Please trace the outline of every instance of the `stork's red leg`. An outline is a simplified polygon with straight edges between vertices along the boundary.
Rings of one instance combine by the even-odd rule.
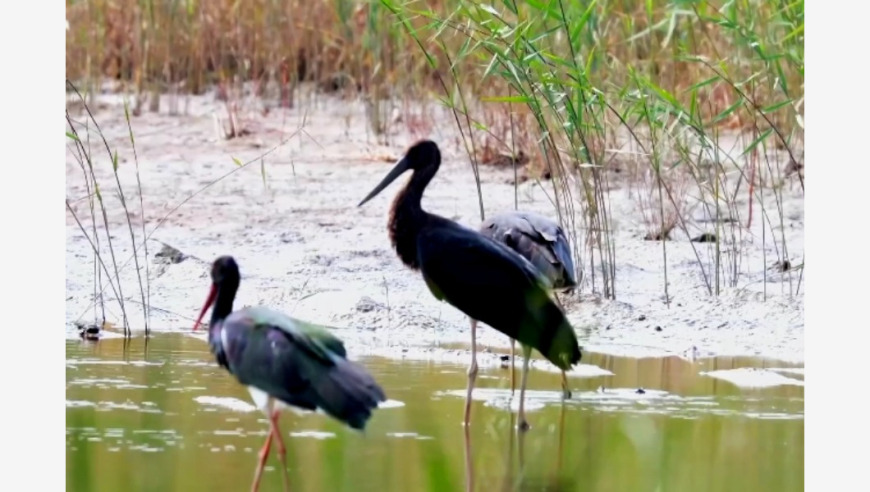
[[[273,433],[271,429],[264,444],[259,453],[259,460],[251,490],[255,492],[258,490],[261,477],[266,460],[270,451]]]
[[[277,442],[278,454],[280,460],[285,492],[289,490],[289,480],[286,461],[286,448],[278,426],[279,410],[274,410],[270,416],[271,428],[271,434],[275,436]]]
[[[467,394],[464,417],[464,425],[468,426],[470,421],[471,399],[473,389],[478,369],[476,358],[476,329],[477,321],[471,318],[472,359],[471,364],[468,370],[468,379]]]

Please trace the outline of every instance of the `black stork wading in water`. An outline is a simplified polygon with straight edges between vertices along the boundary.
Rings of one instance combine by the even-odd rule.
[[[560,369],[567,370],[580,361],[581,352],[574,330],[559,307],[550,296],[545,279],[526,259],[509,248],[473,230],[440,216],[426,212],[421,207],[422,194],[440,166],[441,154],[437,144],[430,140],[422,140],[410,147],[406,154],[359,205],[364,204],[379,193],[406,170],[414,171],[408,183],[398,194],[391,208],[388,229],[391,242],[402,262],[411,269],[419,270],[432,294],[457,308],[470,318],[472,359],[468,372],[468,382],[464,421],[466,427],[470,419],[471,396],[478,369],[476,358],[476,324],[481,321],[521,343],[524,354],[518,421],[518,427],[523,430],[529,429],[524,412],[524,397],[531,350],[535,348]]]
[[[329,332],[327,328],[295,319],[265,307],[249,307],[233,312],[233,304],[240,282],[239,267],[232,256],[221,256],[213,262],[211,271],[212,285],[211,290],[193,329],[197,329],[208,308],[214,304],[208,330],[208,342],[217,362],[247,387],[256,405],[270,419],[270,431],[260,452],[252,490],[258,489],[262,471],[270,450],[273,436],[277,443],[285,490],[289,482],[286,469],[286,450],[278,425],[279,410],[292,406],[312,411],[319,409],[354,429],[363,430],[374,409],[387,398],[383,391],[368,372],[360,365],[347,359],[343,342]]]
[[[572,290],[577,284],[569,242],[563,230],[558,223],[540,214],[522,211],[510,211],[490,217],[481,224],[480,231],[483,235],[500,242],[517,252],[533,264],[549,281],[553,289],[565,292]],[[515,340],[511,338],[511,392],[515,389],[514,362]],[[562,390],[565,398],[570,398],[571,394],[566,375],[562,370]],[[557,302],[559,298],[554,296]]]

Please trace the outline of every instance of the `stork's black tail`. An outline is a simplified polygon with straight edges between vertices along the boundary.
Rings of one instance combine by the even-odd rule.
[[[568,370],[574,365],[580,362],[582,355],[574,329],[563,315],[558,317],[559,321],[555,328],[549,326],[546,328],[550,334],[548,347],[542,352],[545,357],[562,370]]]
[[[313,389],[318,398],[318,406],[330,415],[355,429],[363,430],[374,409],[378,407],[380,402],[386,401],[386,396],[382,389],[364,367],[359,364],[340,357],[334,357],[334,365],[324,371],[319,371],[312,379]]]
[[[538,350],[552,363],[561,369],[567,371],[581,360],[582,354],[575,331],[563,312],[549,297],[545,296],[542,290],[535,290],[528,296],[530,308],[528,317],[517,338],[521,342]]]

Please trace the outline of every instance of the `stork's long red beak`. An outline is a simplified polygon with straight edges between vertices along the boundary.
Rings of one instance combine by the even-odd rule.
[[[193,328],[193,331],[196,331],[200,324],[202,319],[209,308],[211,307],[215,300],[217,291],[217,287],[214,283],[211,288],[210,292],[202,308],[198,318]]]

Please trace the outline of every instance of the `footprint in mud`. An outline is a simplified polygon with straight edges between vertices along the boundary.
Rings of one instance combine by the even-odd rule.
[[[304,238],[299,233],[288,231],[289,232],[284,232],[280,234],[279,239],[282,243],[288,244],[293,243],[300,243],[304,242]]]

